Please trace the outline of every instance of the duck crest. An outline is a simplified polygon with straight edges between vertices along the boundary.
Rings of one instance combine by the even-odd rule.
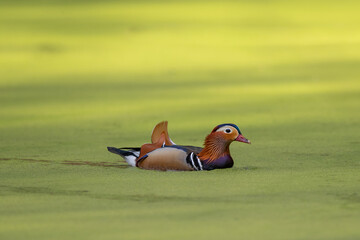
[[[238,126],[234,124],[230,123],[224,123],[226,124],[221,124],[215,127],[212,131],[212,133],[215,132],[220,128],[225,126],[229,126],[233,127],[237,130],[239,134],[242,134]]]

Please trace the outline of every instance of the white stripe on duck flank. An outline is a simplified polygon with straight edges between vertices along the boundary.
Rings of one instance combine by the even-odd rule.
[[[188,155],[186,159],[187,162],[194,170],[199,171],[203,170],[203,168],[202,164],[200,160],[197,156],[197,155],[192,152],[189,154]]]

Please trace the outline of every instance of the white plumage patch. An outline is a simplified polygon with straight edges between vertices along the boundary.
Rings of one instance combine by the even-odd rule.
[[[127,163],[131,166],[135,167],[136,165],[136,160],[138,157],[140,153],[140,151],[131,151],[133,155],[123,156],[123,157]]]
[[[124,157],[124,158],[127,163],[131,166],[135,167],[136,165],[136,157],[131,155],[127,156]]]

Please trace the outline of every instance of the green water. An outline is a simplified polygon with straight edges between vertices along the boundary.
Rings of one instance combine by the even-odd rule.
[[[359,157],[360,53],[360,22],[358,1],[81,1],[2,1],[0,5],[0,239],[14,239],[224,239],[306,239],[347,240],[360,238],[360,161]],[[229,122],[236,123],[253,145],[233,143],[230,148],[236,165],[231,169],[202,172],[157,172],[125,167],[118,156],[107,152],[106,146],[138,146],[149,141],[153,125],[168,119],[170,136],[176,143],[201,146],[206,135],[218,124]]]

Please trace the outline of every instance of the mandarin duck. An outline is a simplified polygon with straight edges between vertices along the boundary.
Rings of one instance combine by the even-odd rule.
[[[250,141],[243,136],[239,128],[234,124],[221,124],[215,127],[209,135],[205,139],[204,148],[192,146],[180,145],[176,145],[170,138],[167,129],[168,121],[164,121],[157,124],[152,132],[151,143],[144,144],[140,147],[130,148],[125,147],[123,148],[107,147],[108,151],[121,155],[129,165],[144,169],[153,170],[160,170],[164,171],[168,170],[191,171],[209,170],[225,168],[231,168],[234,163],[229,150],[230,144],[234,141],[242,142],[250,144]]]

